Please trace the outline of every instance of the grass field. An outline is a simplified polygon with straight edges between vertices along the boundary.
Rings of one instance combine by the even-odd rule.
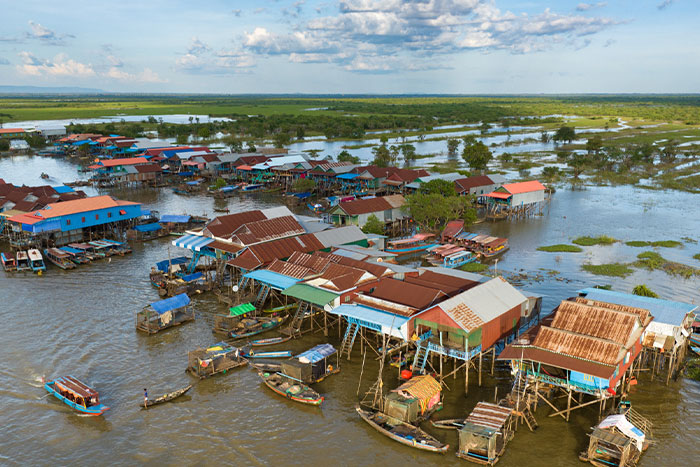
[[[555,245],[541,246],[537,248],[538,251],[553,252],[575,252],[575,253],[584,251],[579,247],[574,245],[562,244],[557,244]]]

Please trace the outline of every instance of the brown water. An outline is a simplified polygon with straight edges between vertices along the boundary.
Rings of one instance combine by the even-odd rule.
[[[44,276],[0,273],[0,343],[0,408],[0,422],[4,428],[0,443],[0,465],[196,464],[273,465],[283,464],[334,465],[397,465],[406,463],[468,465],[451,452],[444,456],[420,452],[400,445],[380,435],[359,419],[353,408],[356,402],[362,358],[357,343],[351,362],[342,362],[342,371],[315,387],[327,397],[322,408],[308,408],[278,397],[262,385],[256,373],[246,368],[197,383],[188,395],[172,403],[141,411],[142,389],[147,386],[152,397],[194,382],[184,371],[187,351],[216,341],[210,330],[214,314],[226,311],[211,295],[195,296],[196,321],[150,337],[134,331],[135,312],[159,297],[147,279],[151,264],[168,256],[168,238],[134,246],[133,254],[63,272],[51,266]],[[476,230],[510,237],[511,249],[498,264],[499,273],[528,272],[521,287],[544,294],[544,311],[582,287],[604,283],[628,292],[634,284],[645,283],[662,296],[689,301],[697,300],[699,280],[676,279],[659,272],[640,271],[625,279],[595,277],[579,270],[582,262],[630,261],[642,250],[620,245],[588,248],[580,255],[535,252],[538,245],[564,242],[579,235],[607,234],[624,240],[699,238],[700,219],[696,212],[697,195],[639,190],[622,187],[558,191],[543,217],[521,221],[479,225]],[[642,378],[630,398],[636,409],[653,420],[658,443],[643,456],[641,466],[695,465],[700,427],[700,383],[681,378],[668,386]],[[535,415],[541,427],[533,434],[521,426],[499,466],[577,465],[577,455],[587,444],[587,431],[597,420],[597,408],[574,412],[570,422],[548,417],[549,409],[541,407]],[[38,379],[69,373],[95,386],[110,409],[103,418],[83,417],[46,395]],[[447,380],[445,407],[438,418],[451,418],[468,413],[479,400],[493,400],[495,387],[501,396],[509,389],[510,375],[498,366],[494,376],[486,376],[480,389],[472,372],[468,397],[464,396],[463,376]],[[114,192],[164,213],[212,213],[214,200],[205,197],[183,198],[162,189]],[[15,183],[39,184],[43,158],[0,159],[0,177]],[[227,200],[231,210],[275,206],[277,199],[253,195]],[[700,246],[689,242],[681,249],[661,249],[663,256],[690,264]],[[298,351],[327,340],[317,333],[278,347]],[[50,172],[60,182],[76,178],[75,167],[59,160]],[[368,353],[360,390],[362,395],[376,377],[377,363]],[[424,427],[455,449],[457,434]],[[385,373],[385,384],[394,386],[397,370],[392,368]],[[336,329],[329,341],[336,346],[339,341]]]

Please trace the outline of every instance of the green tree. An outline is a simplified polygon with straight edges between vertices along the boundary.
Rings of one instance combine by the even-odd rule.
[[[225,186],[226,186],[226,180],[225,180],[222,178],[217,178],[214,186],[215,186],[216,189],[219,189]]]
[[[296,130],[296,135],[297,139],[303,139],[305,136],[305,130],[303,126],[298,126]]]
[[[359,157],[351,155],[347,150],[343,150],[338,154],[337,159],[338,162],[349,162],[353,164],[359,164],[361,161]]]
[[[558,142],[566,141],[566,142],[570,143],[577,138],[574,127],[565,126],[561,126],[552,137],[553,141]]]
[[[455,183],[449,181],[440,179],[436,179],[425,183],[421,183],[420,187],[422,192],[426,194],[439,194],[446,197],[456,196]]]
[[[403,156],[406,161],[415,160],[416,158],[416,150],[414,145],[410,144],[402,144],[400,147],[401,152]]]
[[[448,154],[453,155],[455,155],[458,149],[460,143],[459,139],[455,138],[451,138],[447,139],[447,146]]]
[[[0,151],[8,151],[10,147],[10,144],[8,140],[3,138],[0,138]]]
[[[184,134],[178,134],[176,137],[176,142],[178,146],[186,145],[188,142],[188,136],[190,135]]]
[[[275,147],[280,148],[282,148],[287,145],[291,143],[291,137],[289,133],[284,132],[280,132],[275,135],[274,139]]]
[[[667,163],[671,163],[675,160],[678,153],[678,142],[674,140],[669,140],[660,151],[660,158],[662,162]]]
[[[464,146],[462,154],[462,157],[469,167],[474,170],[482,171],[486,169],[489,162],[492,160],[493,156],[491,152],[483,142],[477,141],[473,138],[464,138]]]
[[[364,226],[362,227],[362,231],[367,234],[372,234],[383,235],[385,230],[385,226],[375,214],[373,214],[368,217],[366,222]]]
[[[235,153],[239,153],[243,151],[243,143],[240,139],[235,136],[231,135],[224,138],[224,142],[231,152]]]
[[[396,145],[391,145],[390,147],[389,145],[390,161],[390,165],[395,165],[398,159],[398,156],[400,151],[400,147]]]
[[[635,295],[656,298],[659,296],[645,285],[641,284],[636,286],[633,289],[633,294]]]
[[[480,131],[482,135],[488,133],[488,132],[492,127],[489,123],[485,122],[483,122],[479,127]]]
[[[549,180],[552,180],[558,177],[559,172],[559,168],[554,166],[546,166],[545,168],[544,166],[542,173],[543,177]]]
[[[551,139],[549,135],[546,131],[542,131],[541,134],[540,141],[545,144],[550,142],[550,138]]]
[[[472,206],[473,201],[471,197],[461,196],[454,196],[446,197],[438,193],[425,194],[420,192],[406,197],[406,202],[404,208],[418,225],[429,231],[437,231],[449,221],[457,219],[464,219],[465,225],[469,225],[476,221],[476,211]]]
[[[587,139],[586,146],[586,150],[589,155],[597,155],[600,151],[603,145],[602,139],[600,135],[594,135]]]
[[[373,164],[379,167],[389,167],[391,160],[391,155],[389,150],[385,144],[381,144],[383,145],[373,147],[372,152],[374,156]]]
[[[314,180],[307,178],[299,178],[293,183],[292,188],[294,192],[302,193],[303,192],[310,192],[314,191],[316,187],[316,183]]]
[[[248,153],[255,153],[257,149],[256,148],[253,141],[248,141],[247,144],[247,149]]]
[[[583,172],[585,168],[587,161],[585,155],[574,152],[572,152],[569,157],[567,163],[572,169],[574,178],[578,178]]]

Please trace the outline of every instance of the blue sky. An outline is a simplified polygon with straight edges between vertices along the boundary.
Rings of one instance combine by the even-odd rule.
[[[109,91],[162,92],[251,93],[482,93],[700,92],[700,30],[697,26],[700,4],[697,0],[625,0],[602,2],[566,1],[461,0],[223,1],[192,2],[159,0],[106,2],[77,2],[69,0],[54,2],[0,0],[0,85],[69,86],[94,87]]]

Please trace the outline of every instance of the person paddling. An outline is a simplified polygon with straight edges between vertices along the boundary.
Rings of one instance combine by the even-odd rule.
[[[148,397],[147,388],[144,388],[144,408],[147,408],[148,406]]]

